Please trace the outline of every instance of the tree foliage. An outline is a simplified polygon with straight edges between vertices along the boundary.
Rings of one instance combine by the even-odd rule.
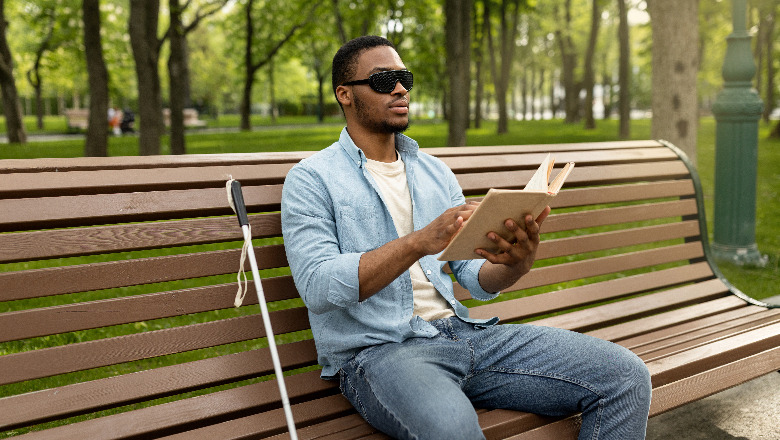
[[[447,52],[446,4],[462,3],[436,0],[160,0],[156,24],[157,56],[146,67],[158,73],[160,107],[196,107],[203,115],[244,111],[244,127],[249,128],[249,115],[259,112],[312,112],[322,117],[337,107],[329,86],[330,61],[335,50],[347,40],[363,34],[381,34],[395,43],[409,69],[415,72],[414,113],[450,119],[452,109],[466,104],[465,119],[457,115],[460,127],[484,118],[513,119],[557,116],[573,122],[584,118],[590,127],[598,116],[613,117],[622,93],[624,109],[649,109],[655,89],[651,86],[652,50],[655,40],[647,20],[645,0],[469,0],[468,23],[469,57],[455,60]],[[4,3],[10,53],[13,58],[13,75],[24,114],[60,114],[67,108],[86,107],[92,93],[88,84],[80,0],[21,0]],[[108,85],[110,105],[138,110],[150,99],[139,96],[150,87],[139,85],[138,64],[131,49],[130,0],[101,0],[101,45],[108,72]],[[705,113],[724,84],[720,72],[730,23],[730,1],[701,1],[698,18],[699,40],[698,107]],[[749,19],[754,38],[758,88],[770,114],[780,94],[774,75],[780,67],[780,31],[775,24],[779,6],[776,0],[751,0]],[[629,38],[623,57],[624,84],[619,84],[620,70],[620,3],[626,5]],[[141,127],[148,127],[157,110],[141,110]],[[183,128],[174,120],[176,139],[183,139]],[[171,40],[169,30],[180,29],[178,41]],[[458,74],[470,77],[465,84]]]

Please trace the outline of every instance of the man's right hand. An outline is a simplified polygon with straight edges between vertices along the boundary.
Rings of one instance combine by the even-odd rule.
[[[449,209],[423,228],[366,253],[361,256],[358,273],[359,279],[359,297],[362,302],[386,286],[407,270],[417,261],[424,256],[436,254],[442,251],[469,218],[480,202],[470,202],[463,205]]]
[[[410,234],[418,248],[420,254],[425,255],[432,255],[441,252],[449,243],[457,232],[461,229],[463,225],[470,217],[478,206],[480,202],[476,201],[471,201],[463,205],[451,208],[447,210],[425,227]]]

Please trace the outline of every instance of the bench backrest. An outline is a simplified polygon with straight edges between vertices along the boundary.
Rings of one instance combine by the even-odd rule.
[[[289,274],[280,230],[280,196],[285,175],[294,163],[312,152],[293,153],[202,155],[166,157],[7,160],[0,163],[0,355],[0,396],[14,396],[0,400],[0,430],[59,420],[72,421],[85,414],[98,418],[102,410],[121,411],[243,385],[273,389],[272,367],[253,289],[241,308],[233,308],[242,233],[227,203],[225,183],[230,175],[242,183],[254,234],[257,257],[284,368],[292,373],[287,383],[294,403],[338,395],[337,385],[317,379],[316,355],[306,313]],[[461,287],[456,294],[478,316],[500,316],[505,322],[543,318],[545,324],[587,332],[702,300],[724,297],[728,294],[705,259],[693,179],[676,152],[654,141],[636,142],[427,149],[453,168],[467,196],[482,196],[490,187],[522,188],[548,151],[554,153],[558,163],[577,162],[544,227],[536,268],[494,304],[475,303]],[[136,432],[167,433],[229,418],[279,407],[278,398],[246,392],[251,403],[239,405],[229,399],[186,411],[189,416],[150,418]],[[284,431],[284,419],[275,409],[264,423],[268,434]],[[630,298],[599,314],[588,313],[587,306]],[[679,294],[675,287],[712,278],[693,293]],[[115,427],[117,422],[94,419],[87,425],[97,432]],[[341,401],[333,400],[328,410],[336,414],[350,411]],[[34,391],[50,395],[45,406],[35,394],[19,395]],[[642,301],[642,294],[660,290],[651,301]],[[297,423],[306,423],[307,414],[297,414]],[[723,298],[723,309],[734,298]]]

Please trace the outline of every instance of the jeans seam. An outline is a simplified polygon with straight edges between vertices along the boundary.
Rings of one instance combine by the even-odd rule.
[[[531,370],[515,369],[496,367],[487,367],[481,371],[489,371],[514,374],[522,374],[532,376],[544,377],[568,382],[586,389],[599,397],[599,401],[607,396],[606,395],[588,383],[577,379],[562,375]]]
[[[379,405],[385,413],[403,429],[409,439],[417,439],[417,436],[413,434],[398,416],[393,412],[389,410],[387,405],[383,403],[374,391],[374,387],[372,386],[368,376],[366,375],[364,370],[360,368],[361,373],[363,373],[363,381],[368,385],[368,390]],[[362,411],[364,419],[371,424],[367,416],[367,412],[364,410]],[[362,407],[362,401],[361,404]]]

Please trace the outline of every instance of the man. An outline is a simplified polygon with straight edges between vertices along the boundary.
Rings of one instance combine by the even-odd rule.
[[[478,205],[467,203],[453,174],[442,162],[420,151],[414,140],[400,134],[409,124],[409,93],[414,80],[389,40],[369,35],[347,42],[333,59],[333,89],[347,122],[338,142],[296,165],[287,176],[282,195],[282,227],[289,262],[297,288],[307,306],[324,379],[340,379],[341,391],[372,426],[396,438],[429,439],[484,439],[473,407],[514,409],[554,416],[583,412],[582,439],[644,439],[650,396],[649,373],[641,360],[624,348],[608,342],[564,330],[527,325],[495,325],[498,319],[469,319],[468,309],[455,299],[452,280],[436,258]],[[485,259],[449,262],[456,280],[480,301],[492,299],[530,270],[539,241],[539,228],[549,212],[549,207],[536,220],[528,216],[521,226],[508,219],[504,226],[514,235],[511,243],[493,233],[488,235],[502,251],[497,254],[477,250]]]

